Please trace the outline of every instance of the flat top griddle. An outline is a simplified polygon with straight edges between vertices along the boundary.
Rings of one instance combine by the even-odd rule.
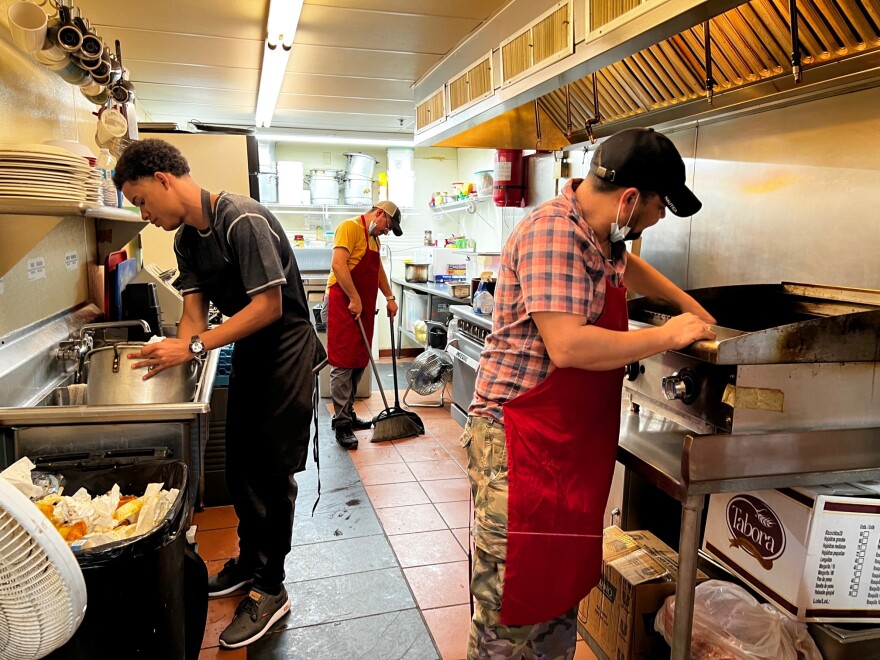
[[[678,352],[716,364],[776,364],[780,363],[878,361],[880,356],[880,291],[782,282],[778,284],[743,285],[697,289],[688,292],[716,318],[716,340],[696,342]],[[662,325],[679,311],[666,302],[653,298],[638,298],[629,301],[630,327],[635,329]]]

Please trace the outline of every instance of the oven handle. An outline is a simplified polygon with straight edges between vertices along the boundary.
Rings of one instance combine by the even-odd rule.
[[[446,350],[454,359],[457,358],[476,371],[479,367],[479,361],[475,360],[456,347],[451,344],[459,339],[455,338],[448,343]]]

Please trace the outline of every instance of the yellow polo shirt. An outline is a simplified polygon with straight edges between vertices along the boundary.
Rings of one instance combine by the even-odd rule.
[[[349,253],[347,264],[349,271],[353,270],[366,253],[368,243],[366,239],[363,221],[360,217],[345,220],[339,224],[334,235],[334,248],[343,247],[347,249]],[[369,236],[369,248],[375,251],[379,250],[379,245],[374,236]],[[331,268],[327,286],[328,290],[337,280]]]

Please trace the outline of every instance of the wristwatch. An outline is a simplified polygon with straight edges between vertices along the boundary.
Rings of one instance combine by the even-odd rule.
[[[386,301],[391,301],[396,300],[395,296],[393,295],[386,297]]]
[[[202,340],[198,335],[194,335],[191,339],[189,349],[194,355],[199,356],[205,353],[205,348]]]

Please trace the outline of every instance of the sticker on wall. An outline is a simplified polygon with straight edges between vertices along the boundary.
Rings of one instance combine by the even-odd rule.
[[[72,271],[77,269],[78,265],[78,254],[76,251],[72,251],[65,254],[65,266],[67,271]]]
[[[28,259],[27,267],[28,273],[28,280],[31,281],[46,278],[46,268],[45,257],[40,256],[32,259]]]

